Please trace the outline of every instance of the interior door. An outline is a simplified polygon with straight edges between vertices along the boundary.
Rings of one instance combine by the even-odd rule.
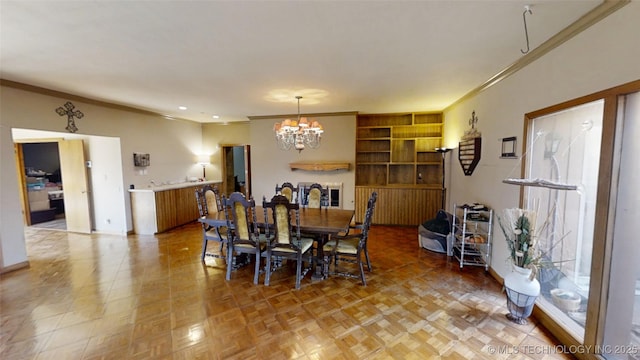
[[[31,223],[31,218],[27,215],[30,214],[30,206],[29,204],[26,186],[26,177],[24,169],[24,156],[23,151],[22,144],[18,143],[14,143],[14,149],[16,160],[16,171],[18,178],[18,184],[20,184],[19,190],[20,192],[20,197],[22,200],[23,207],[23,212],[22,212],[24,224],[30,227]]]
[[[85,158],[82,140],[61,140],[58,144],[64,196],[65,215],[67,227],[67,231],[83,233],[91,233],[91,225],[89,199],[87,174],[85,166]]]
[[[223,147],[224,165],[224,172],[223,177],[224,185],[224,194],[228,195],[235,191],[234,165],[234,160],[233,145],[228,147]]]
[[[247,195],[251,195],[252,193],[251,182],[251,173],[250,168],[251,170],[250,157],[250,145],[245,145],[244,148],[244,160],[245,186],[245,190]]]
[[[235,191],[235,181],[234,174],[236,174],[239,169],[235,169],[236,159],[234,159],[234,148],[242,148],[243,160],[242,162],[244,165],[243,169],[245,181],[245,188],[244,192],[246,196],[251,194],[251,184],[250,177],[251,179],[250,166],[250,145],[226,145],[222,147],[223,161],[223,172],[222,176],[224,181],[223,188],[225,194],[229,194]]]

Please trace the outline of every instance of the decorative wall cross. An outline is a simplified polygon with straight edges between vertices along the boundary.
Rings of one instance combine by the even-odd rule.
[[[76,126],[74,117],[80,119],[85,115],[81,111],[77,110],[74,111],[75,107],[71,102],[66,102],[63,107],[56,108],[56,112],[61,116],[67,115],[68,119],[66,130],[74,134],[78,129]]]
[[[466,140],[474,138],[481,137],[481,133],[478,131],[476,127],[478,122],[478,118],[476,115],[475,110],[473,110],[471,117],[468,122],[470,126],[470,129],[466,130],[465,131],[462,140]]]
[[[469,120],[469,124],[473,130],[475,127],[478,121],[478,119],[475,114],[475,110],[474,110],[470,119]]]

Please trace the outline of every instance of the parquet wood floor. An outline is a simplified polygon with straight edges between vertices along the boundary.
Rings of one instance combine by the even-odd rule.
[[[85,235],[28,228],[26,232],[30,267],[0,276],[0,359],[496,359],[554,359],[571,357],[553,352],[556,340],[532,318],[528,325],[517,325],[506,320],[506,302],[499,284],[480,267],[461,269],[445,256],[419,248],[416,228],[373,226],[369,247],[374,272],[367,274],[368,287],[361,286],[358,280],[338,277],[312,283],[308,273],[299,291],[294,290],[294,267],[285,266],[273,274],[271,286],[252,285],[252,265],[233,272],[232,281],[226,282],[224,264],[218,259],[208,258],[205,266],[200,261],[201,227],[194,223],[156,236]]]

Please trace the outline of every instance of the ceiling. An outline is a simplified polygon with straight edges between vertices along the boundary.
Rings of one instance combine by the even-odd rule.
[[[532,14],[526,16],[531,50],[535,48],[597,6],[602,1],[521,1],[517,0],[433,1],[36,1],[0,1],[0,78],[198,122],[248,121],[246,117],[297,113],[295,95],[304,96],[299,105],[303,114],[353,111],[372,113],[442,110],[522,57],[527,47],[523,19],[524,5],[531,5]]]

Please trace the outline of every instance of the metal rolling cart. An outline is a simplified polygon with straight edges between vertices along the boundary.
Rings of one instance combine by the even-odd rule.
[[[454,205],[455,212],[452,223],[452,231],[453,237],[449,254],[458,260],[461,268],[465,266],[484,266],[486,272],[490,266],[492,239],[493,211],[481,205]]]

